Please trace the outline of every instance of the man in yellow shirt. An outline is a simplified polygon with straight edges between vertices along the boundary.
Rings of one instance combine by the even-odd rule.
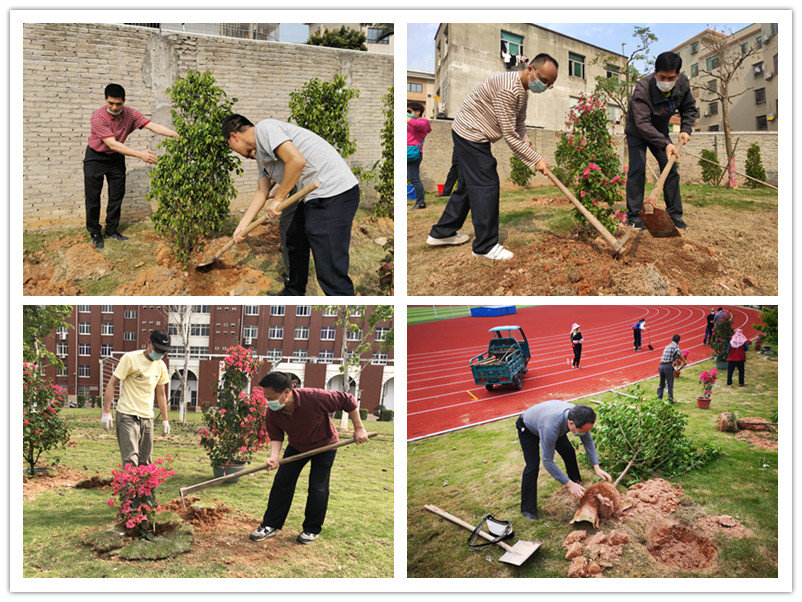
[[[164,330],[153,330],[150,335],[150,342],[145,349],[124,354],[107,385],[105,391],[101,422],[102,427],[108,432],[112,423],[111,408],[118,382],[121,386],[117,407],[116,433],[122,459],[122,465],[131,464],[137,466],[150,464],[153,442],[154,396],[163,417],[163,432],[165,436],[171,431],[167,416],[167,399],[165,387],[169,380],[166,364],[161,360],[171,348],[169,335]]]

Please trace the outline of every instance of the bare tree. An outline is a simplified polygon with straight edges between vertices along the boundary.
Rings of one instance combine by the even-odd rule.
[[[194,313],[194,307],[191,305],[175,305],[170,307],[171,317],[170,323],[174,326],[174,333],[171,334],[171,344],[174,348],[178,344],[183,345],[183,356],[180,361],[183,363],[183,368],[179,371],[181,382],[181,389],[179,405],[179,421],[185,424],[186,420],[187,403],[189,394],[187,383],[188,382],[190,351],[189,340],[191,333],[191,324]]]

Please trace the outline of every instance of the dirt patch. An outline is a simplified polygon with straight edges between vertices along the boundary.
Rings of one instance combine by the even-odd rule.
[[[85,489],[102,488],[110,486],[112,479],[111,477],[101,477],[96,475],[86,479],[80,481],[73,486],[76,488],[81,489]]]
[[[654,511],[664,514],[669,514],[675,512],[679,506],[683,491],[681,486],[671,483],[663,479],[652,479],[645,482],[634,484],[621,498],[620,503],[622,516],[632,516],[650,511]]]
[[[201,532],[213,530],[218,528],[218,523],[225,517],[231,513],[231,509],[221,502],[214,505],[205,504],[201,504],[199,497],[186,497],[183,505],[180,498],[176,498],[164,504],[160,504],[160,509],[164,511],[170,511],[175,513],[183,520],[193,525],[197,530]]]
[[[778,450],[778,435],[775,433],[744,430],[735,434],[735,438],[741,441],[743,441],[753,446],[768,450]]]
[[[776,432],[776,425],[769,423],[766,419],[758,417],[748,417],[748,418],[737,419],[737,427],[741,430],[757,431]]]
[[[65,279],[69,281],[74,280],[83,280],[87,279],[96,280],[111,273],[115,265],[104,256],[96,252],[92,244],[88,242],[82,242],[80,243],[74,243],[63,247],[63,253],[65,260]]]
[[[87,479],[86,475],[73,469],[59,466],[52,470],[49,469],[41,472],[37,471],[35,477],[23,476],[23,500],[28,501],[36,499],[42,493],[59,489],[75,487],[76,484]]]
[[[568,572],[568,577],[603,577],[603,569],[612,567],[619,562],[624,550],[624,545],[630,542],[629,535],[612,529],[609,533],[599,532],[588,537],[586,531],[575,531],[569,534],[563,542],[563,547],[567,548],[566,559],[571,560]]]
[[[659,563],[678,569],[692,571],[708,568],[713,564],[717,549],[714,543],[709,539],[684,526],[674,523],[670,523],[654,528],[649,534],[648,551]]]
[[[708,539],[713,539],[716,533],[723,533],[726,537],[730,537],[740,539],[752,536],[753,532],[747,528],[736,518],[729,515],[721,515],[717,516],[705,516],[698,519],[694,522],[694,530],[698,532]]]

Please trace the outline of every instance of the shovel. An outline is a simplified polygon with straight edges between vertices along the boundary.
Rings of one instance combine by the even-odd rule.
[[[192,492],[201,490],[224,483],[230,480],[268,469],[270,465],[266,463],[261,465],[190,486],[182,488],[179,491],[183,506],[186,510],[185,499],[185,495]],[[350,438],[342,441],[288,457],[282,458],[278,463],[279,466],[290,462],[307,458],[323,452],[332,450],[355,442],[355,438]],[[377,436],[378,432],[371,432],[366,435],[370,438]]]
[[[517,566],[521,566],[542,544],[541,540],[533,542],[529,541],[519,540],[512,546],[500,541],[495,543],[506,551],[499,559],[499,561]],[[425,505],[424,508],[440,516],[473,532],[474,526],[432,505]],[[490,541],[494,541],[495,537],[483,531],[477,532],[481,537]]]
[[[289,197],[279,205],[279,211],[283,210],[301,199],[314,190],[319,186],[319,182],[313,182]],[[232,247],[235,242],[233,236],[216,254],[200,263],[195,266],[195,270],[202,270],[210,266]],[[266,213],[252,222],[243,232],[243,237],[269,219]]]
[[[669,159],[658,180],[649,196],[645,199],[643,206],[639,213],[640,218],[647,229],[653,237],[679,237],[680,234],[671,218],[664,210],[657,207],[656,203],[659,198],[668,175],[677,158],[674,154]],[[681,140],[678,148],[682,147],[683,142]]]
[[[547,168],[546,174],[558,188],[576,207],[582,214],[599,232],[602,236],[612,247],[616,258],[620,257],[624,247],[631,233],[631,229],[628,229],[624,235],[620,240],[616,240],[615,238],[583,204],[579,202],[576,198],[564,184]]]

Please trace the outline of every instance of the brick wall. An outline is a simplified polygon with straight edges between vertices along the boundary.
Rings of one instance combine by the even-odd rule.
[[[104,87],[111,82],[119,83],[126,88],[127,103],[158,123],[171,125],[170,104],[166,89],[189,69],[212,72],[218,84],[231,97],[239,99],[233,109],[255,122],[268,117],[287,120],[289,95],[314,76],[329,82],[336,73],[344,75],[352,88],[360,90],[360,97],[351,101],[349,120],[358,149],[348,160],[349,165],[370,168],[381,155],[382,97],[393,83],[393,56],[293,44],[224,38],[117,25],[65,24],[25,24],[23,30],[23,108],[24,136],[23,161],[24,229],[39,230],[82,226],[85,222],[82,165],[92,112],[104,104]],[[148,165],[130,156],[127,160],[127,190],[122,213],[124,223],[147,219],[153,210],[143,199],[149,188]],[[235,182],[240,196],[233,204],[234,210],[246,207],[256,188],[256,164],[246,161],[244,175]],[[143,129],[131,135],[126,143],[137,150],[156,149],[161,137]],[[104,187],[103,206],[105,212],[106,192]]]
[[[436,191],[436,185],[444,182],[450,166],[452,149],[451,121],[441,120],[431,120],[432,131],[424,141],[421,177],[426,191]],[[733,132],[733,140],[739,140],[736,150],[736,170],[745,173],[746,154],[750,145],[756,142],[760,145],[762,162],[766,172],[768,182],[777,186],[778,176],[778,135],[774,132]],[[693,133],[690,143],[682,149],[700,156],[702,149],[717,150],[720,164],[724,164],[726,160],[724,134],[720,132]],[[551,166],[554,162],[554,154],[559,133],[552,130],[529,128],[528,135],[533,145],[545,158]],[[510,170],[510,158],[512,154],[507,144],[503,140],[492,144],[492,151],[498,163],[498,172],[504,188],[514,186],[508,181]],[[685,183],[701,183],[701,170],[698,159],[686,154],[680,163],[681,181]],[[548,178],[538,173],[529,183],[533,187],[550,185]],[[623,166],[628,162],[624,156],[623,136],[618,147]],[[658,168],[656,160],[647,152],[648,163],[657,174]],[[647,166],[647,182],[654,182],[655,178]],[[747,180],[739,176],[739,185],[743,185]]]

